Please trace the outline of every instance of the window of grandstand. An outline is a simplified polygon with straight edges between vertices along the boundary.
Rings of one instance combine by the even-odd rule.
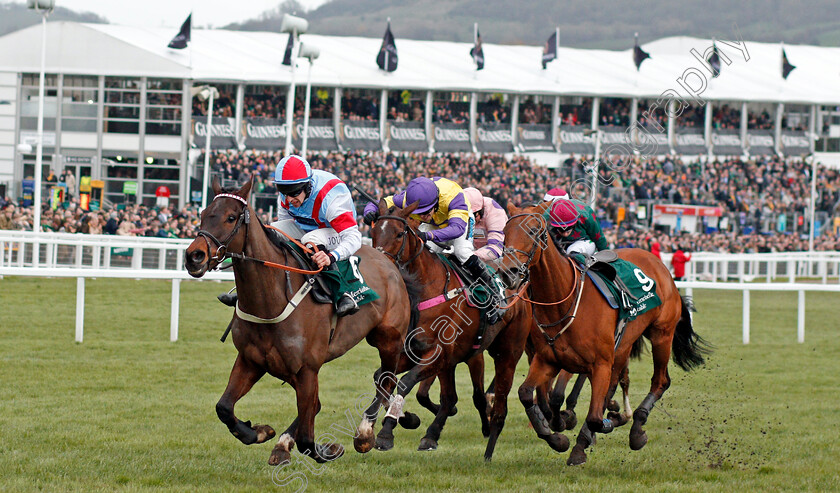
[[[105,198],[111,202],[117,204],[125,202],[125,196],[123,192],[125,182],[136,182],[138,178],[138,160],[136,155],[128,155],[111,151],[103,151],[103,157],[102,161],[105,166]]]
[[[590,125],[592,120],[592,97],[562,97],[561,99],[558,117],[558,124],[574,126],[579,125]]]
[[[782,129],[787,129],[791,130],[804,131],[809,129],[810,113],[810,107],[806,105],[786,104],[784,108],[784,111],[782,123]]]
[[[175,156],[163,157],[165,156],[153,156],[147,155],[143,167],[143,173],[142,196],[139,202],[148,206],[154,206],[156,202],[158,190],[161,187],[168,189],[170,196],[170,203],[176,206],[178,201],[179,185],[179,171],[178,161]]]
[[[554,96],[528,96],[520,101],[519,113],[518,120],[520,124],[551,124],[553,120],[551,119]]]
[[[630,108],[631,100],[619,98],[605,98],[601,100],[599,107],[599,118],[600,126],[616,126],[625,127],[629,126],[630,118]]]
[[[38,109],[39,103],[39,74],[23,74],[21,85],[22,94],[21,103],[21,113],[20,126],[21,130],[37,130]],[[56,129],[56,119],[58,111],[58,76],[54,74],[45,74],[44,119],[43,125],[44,131],[50,131],[54,132]]]
[[[469,123],[470,93],[464,92],[435,92],[433,103],[433,122],[438,123]]]
[[[407,90],[394,90],[389,92],[388,97],[388,120],[399,122],[413,121],[420,122],[424,121],[425,101],[425,91],[411,91]]]
[[[342,118],[352,120],[379,120],[379,106],[381,94],[380,90],[360,89],[355,90],[346,90],[343,94],[341,102],[342,110]]]
[[[97,124],[99,93],[99,78],[95,76],[83,76],[65,75],[63,79],[62,92],[62,116],[61,125],[62,131],[85,132],[97,132]]]
[[[243,116],[247,118],[284,118],[287,93],[287,89],[283,87],[270,85],[245,85]]]
[[[718,105],[714,108],[712,122],[713,128],[720,129],[727,129],[736,130],[740,128],[740,105],[737,103],[727,104]]]
[[[140,80],[136,78],[106,77],[105,82],[105,124],[104,131],[108,133],[128,133],[135,134],[139,133],[140,105]]]
[[[148,79],[147,84],[146,107],[146,133],[157,135],[181,135],[182,104],[182,81],[174,79]]]
[[[235,117],[236,109],[235,107],[237,87],[233,84],[223,84],[211,83],[211,85],[217,89],[219,93],[218,97],[214,99],[213,115],[216,117]],[[192,116],[206,116],[209,100],[202,101],[197,95],[192,100]],[[203,82],[195,81],[193,87],[203,85]]]

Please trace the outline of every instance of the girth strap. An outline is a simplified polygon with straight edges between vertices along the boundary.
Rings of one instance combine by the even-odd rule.
[[[270,319],[261,318],[247,313],[242,310],[239,305],[239,301],[237,301],[235,312],[238,317],[243,320],[254,323],[265,324],[273,324],[281,322],[290,316],[292,312],[296,309],[298,305],[309,292],[312,288],[312,279],[303,284],[288,303],[281,314],[274,318]]]

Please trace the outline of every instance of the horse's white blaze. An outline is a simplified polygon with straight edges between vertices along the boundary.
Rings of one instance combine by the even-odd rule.
[[[399,419],[400,417],[404,416],[403,409],[404,403],[404,399],[402,395],[397,395],[393,400],[385,417],[391,417],[395,419]]]

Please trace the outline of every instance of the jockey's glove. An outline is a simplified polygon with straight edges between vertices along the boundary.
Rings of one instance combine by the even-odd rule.
[[[429,240],[433,240],[433,236],[432,235],[425,231],[419,231],[418,233],[417,231],[417,236],[424,242],[428,241]]]
[[[363,220],[366,224],[370,226],[374,222],[379,218],[379,211],[370,211],[364,215]]]

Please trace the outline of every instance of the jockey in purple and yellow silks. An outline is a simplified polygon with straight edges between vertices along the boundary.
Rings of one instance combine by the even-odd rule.
[[[441,177],[419,177],[411,180],[405,190],[385,199],[388,208],[395,205],[401,209],[416,202],[419,204],[410,217],[421,221],[419,235],[433,251],[441,251],[446,247],[452,247],[454,257],[475,277],[488,287],[491,295],[500,296],[495,288],[498,284],[483,262],[476,256],[472,240],[474,224],[475,223],[468,199],[459,185],[452,181]],[[370,202],[365,208],[365,219],[369,224],[378,218],[378,206]],[[499,312],[493,309],[490,314],[490,324],[498,322]],[[499,298],[493,303],[498,306]]]

